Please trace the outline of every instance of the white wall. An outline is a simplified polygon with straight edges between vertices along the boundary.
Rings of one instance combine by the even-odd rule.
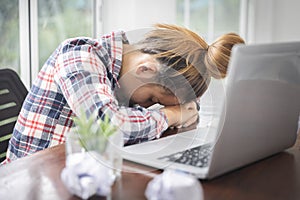
[[[105,0],[102,7],[103,13],[103,28],[102,32],[107,33],[112,31],[121,29],[126,31],[131,30],[138,28],[149,27],[156,23],[175,23],[176,19],[176,0]]]
[[[276,0],[274,6],[273,15],[274,19],[273,24],[273,28],[274,32],[273,37],[274,41],[284,41],[288,40],[291,41],[296,40],[300,41],[300,1],[298,0]]]
[[[248,20],[249,24],[248,29],[248,37],[247,39],[248,43],[264,43],[277,42],[296,41],[300,41],[300,28],[299,24],[300,16],[300,0],[249,0],[249,16]]]
[[[291,41],[300,41],[300,27],[299,23],[300,19],[300,0],[245,0],[249,2],[248,19],[248,25],[246,29],[246,37],[247,43],[265,43]],[[156,23],[176,23],[176,0],[103,0],[102,14],[102,23],[103,21],[102,33],[107,33],[113,30],[121,29],[126,31],[133,30],[137,28],[149,27]]]

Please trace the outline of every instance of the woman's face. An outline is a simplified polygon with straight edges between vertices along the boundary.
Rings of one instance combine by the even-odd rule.
[[[162,86],[155,83],[151,83],[141,84],[138,87],[139,83],[139,81],[135,81],[132,79],[126,85],[123,78],[120,82],[121,87],[116,93],[119,101],[128,106],[132,106],[135,104],[137,104],[143,107],[148,107],[158,103],[159,104],[167,106],[176,105],[178,105],[180,102],[179,98],[178,98],[171,92],[167,90],[163,87]]]
[[[142,53],[138,51],[134,51],[123,55],[123,60],[120,75],[119,83],[121,87],[117,92],[117,96],[119,96],[123,103],[127,104],[131,106],[137,104],[144,107],[148,107],[157,103],[168,106],[169,105],[176,105],[180,103],[177,97],[171,92],[167,90],[162,86],[155,82],[155,78],[157,74],[161,67],[159,62],[155,59],[153,55]]]
[[[135,104],[139,104],[140,106],[147,107],[151,106],[157,103],[166,106],[177,105],[180,103],[179,99],[173,94],[161,86],[156,84],[147,84],[143,86],[136,89],[132,94],[130,98],[130,103],[131,105]]]

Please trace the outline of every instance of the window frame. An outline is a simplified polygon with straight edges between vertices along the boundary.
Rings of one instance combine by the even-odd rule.
[[[35,77],[37,77],[39,70],[39,55],[38,30],[38,0],[19,0],[19,16],[20,23],[19,27],[20,33],[19,32],[20,44],[20,76],[26,87],[28,89],[30,88]],[[92,12],[93,26],[92,36],[95,37],[101,34],[103,29],[102,16],[102,10],[103,0],[93,0],[93,8]]]
[[[240,0],[240,15],[239,32],[240,36],[246,39],[247,38],[248,26],[249,5],[249,0]],[[207,41],[210,43],[214,41],[214,36],[215,32],[214,27],[215,27],[214,22],[215,12],[214,10],[215,0],[208,0],[208,32]],[[190,26],[190,0],[184,0],[184,7],[183,12],[184,20],[183,18],[184,24],[184,26],[189,28]]]

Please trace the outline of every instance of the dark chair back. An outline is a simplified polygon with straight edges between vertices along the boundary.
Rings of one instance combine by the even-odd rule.
[[[6,153],[10,137],[11,137],[13,130],[15,124],[17,119],[24,100],[28,92],[21,80],[16,72],[10,69],[0,69],[0,162],[6,159]]]

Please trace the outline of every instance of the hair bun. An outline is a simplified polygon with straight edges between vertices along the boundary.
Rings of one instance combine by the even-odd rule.
[[[238,35],[234,33],[227,33],[229,34],[225,34],[220,37],[208,47],[204,62],[211,76],[217,79],[220,79],[225,77],[227,72],[227,69],[231,53],[231,50],[234,45],[240,43],[245,43],[243,39]]]

